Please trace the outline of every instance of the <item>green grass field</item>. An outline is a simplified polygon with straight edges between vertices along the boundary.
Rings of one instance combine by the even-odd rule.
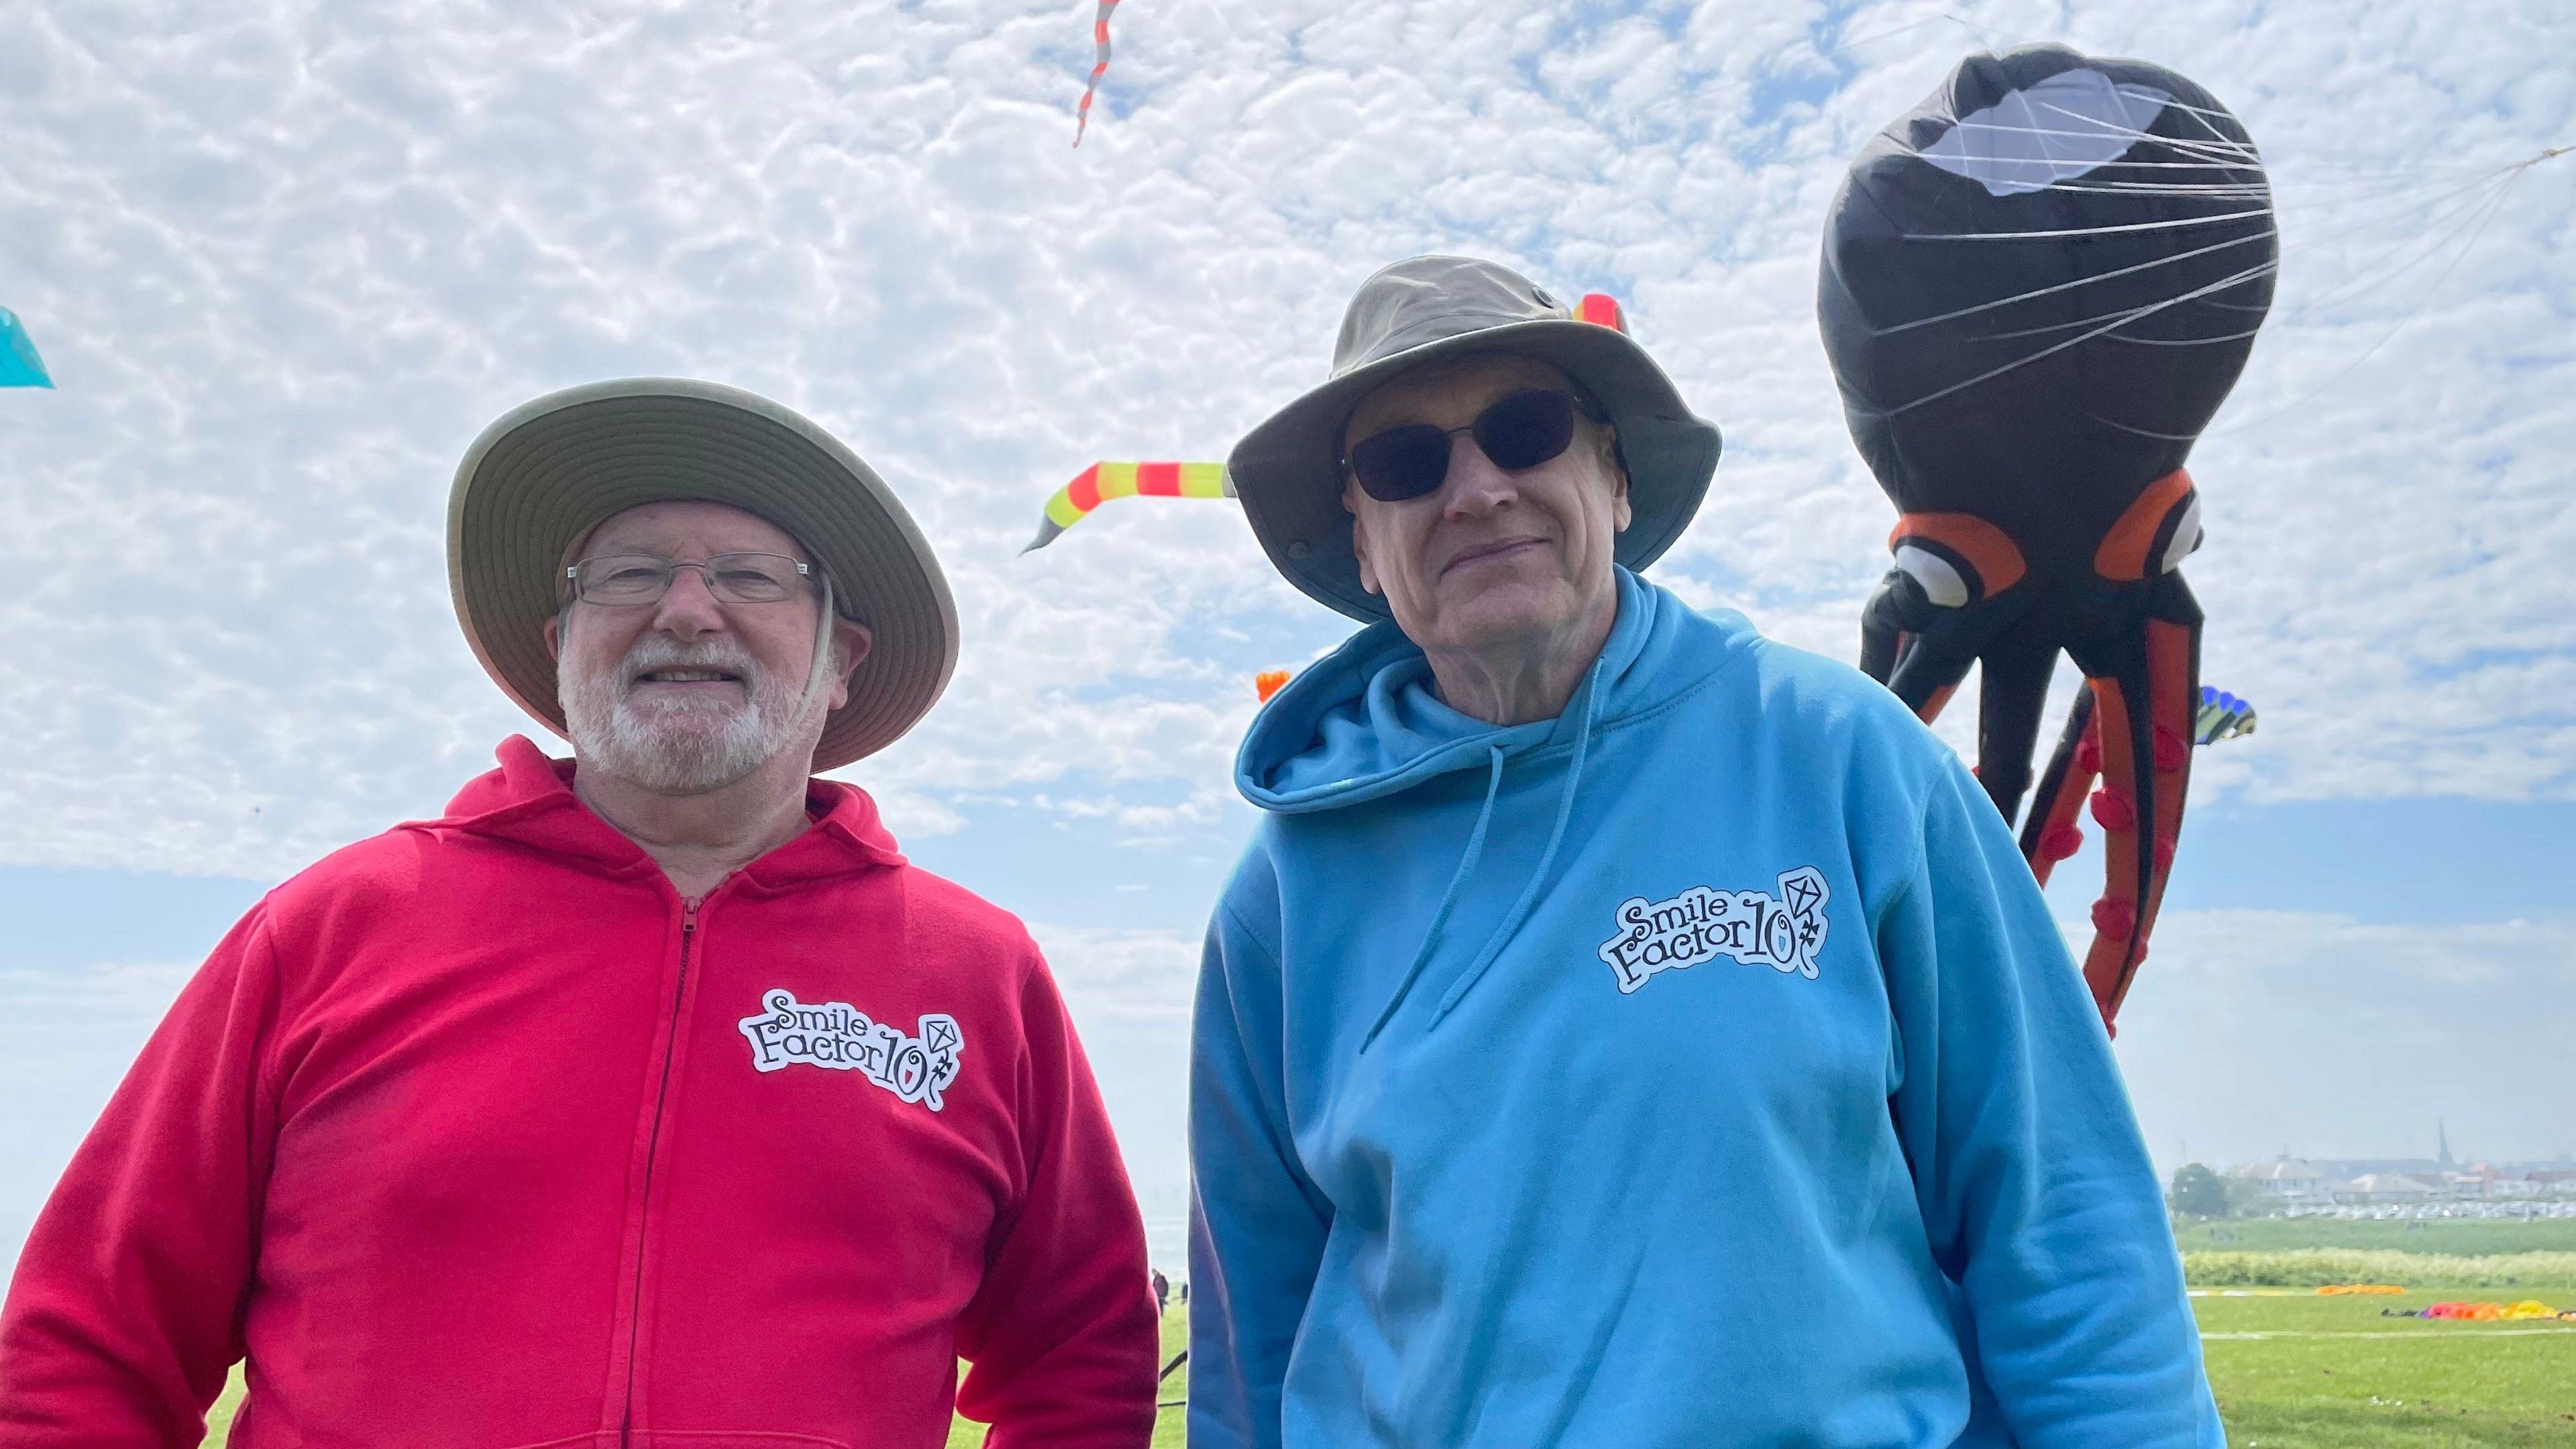
[[[2466,1323],[2382,1317],[2383,1308],[2415,1308],[2460,1293],[2415,1292],[2399,1297],[2317,1295],[2195,1298],[2208,1370],[2234,1449],[2487,1449],[2491,1446],[2576,1446],[2576,1324]],[[2576,1306],[2576,1285],[2554,1285],[2519,1293],[2561,1307]]]
[[[2258,1252],[2316,1249],[2374,1250],[2464,1256],[2576,1251],[2576,1219],[2542,1219],[2527,1223],[2511,1220],[2357,1221],[2270,1218],[2191,1223],[2177,1230],[2178,1245],[2186,1254],[2205,1251]]]
[[[2446,1322],[2384,1317],[2382,1309],[2417,1308],[2445,1298],[2540,1299],[2560,1308],[2576,1307],[2576,1280],[2522,1285],[2513,1290],[2420,1289],[2403,1296],[2322,1296],[2295,1289],[2216,1290],[2194,1300],[2210,1377],[2235,1449],[2513,1449],[2576,1445],[2576,1324]],[[1178,1449],[1183,1443],[1182,1412],[1171,1407],[1161,1411],[1152,1443],[1158,1449]],[[210,1420],[209,1448],[222,1445],[240,1387],[238,1374]],[[1164,1359],[1179,1351],[1186,1337],[1186,1314],[1175,1309],[1163,1323]],[[960,1420],[949,1438],[950,1449],[982,1445],[984,1427]],[[1186,1364],[1162,1385],[1161,1400],[1178,1400],[1186,1393]],[[2463,1251],[2495,1262],[2494,1244],[2471,1235],[2459,1239]],[[2563,1260],[2553,1244],[2544,1263]],[[2419,1246],[2410,1260],[2430,1263]]]

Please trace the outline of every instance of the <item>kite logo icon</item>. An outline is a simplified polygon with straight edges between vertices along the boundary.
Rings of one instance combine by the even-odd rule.
[[[830,1070],[855,1071],[906,1102],[919,1103],[936,1112],[943,1107],[943,1092],[958,1078],[963,1050],[962,1031],[953,1016],[927,1013],[918,1019],[918,1035],[908,1035],[841,1002],[800,1003],[792,991],[781,988],[764,993],[761,1013],[741,1019],[737,1025],[751,1045],[753,1066],[763,1074],[801,1063]]]
[[[1722,955],[1748,966],[1767,966],[1779,972],[1815,979],[1828,924],[1824,910],[1831,893],[1820,870],[1808,865],[1778,876],[1778,896],[1755,891],[1731,892],[1696,886],[1660,902],[1632,896],[1614,911],[1614,933],[1597,948],[1622,994],[1634,993],[1658,972],[1698,965]]]

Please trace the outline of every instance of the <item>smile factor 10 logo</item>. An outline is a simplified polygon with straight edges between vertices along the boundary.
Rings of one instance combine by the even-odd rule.
[[[854,1071],[904,1100],[938,1111],[943,1107],[943,1093],[958,1077],[963,1048],[962,1033],[953,1016],[927,1013],[918,1019],[919,1035],[908,1035],[841,1002],[800,1003],[791,991],[781,988],[764,993],[762,1013],[741,1019],[738,1026],[751,1045],[755,1069],[766,1074],[799,1062],[831,1070]]]
[[[1634,896],[1616,908],[1614,934],[1597,948],[1599,956],[1612,969],[1620,992],[1633,993],[1659,972],[1693,966],[1723,955],[1747,966],[1764,966],[1813,980],[1828,924],[1823,909],[1831,894],[1819,869],[1803,866],[1778,876],[1780,895],[1695,887],[1660,902]]]

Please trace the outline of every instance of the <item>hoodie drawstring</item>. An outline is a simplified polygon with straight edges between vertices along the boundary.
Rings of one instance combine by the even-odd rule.
[[[1548,842],[1522,894],[1480,952],[1440,1001],[1425,1029],[1435,1029],[1472,988],[1509,943],[1543,891],[1568,826],[1586,764],[1593,727],[1601,664],[1597,660],[1585,687],[1574,752]]]
[[[1504,768],[1505,755],[1501,745],[1489,746],[1490,768],[1488,788],[1466,848],[1413,960],[1384,1008],[1364,1036],[1359,1050],[1366,1051],[1406,999],[1430,959],[1464,885],[1480,856],[1495,807]]]
[[[1457,982],[1443,996],[1426,1028],[1435,1028],[1463,998],[1511,940],[1540,895],[1564,837],[1586,765],[1594,725],[1602,661],[1597,660],[1583,687],[1575,748],[1550,835],[1541,856],[1520,897]],[[1460,862],[1413,959],[1385,1007],[1363,1038],[1359,1049],[1365,1053],[1407,999],[1439,943],[1444,928],[1482,852],[1497,801],[1505,763],[1503,747],[1489,746],[1491,767],[1484,801]]]

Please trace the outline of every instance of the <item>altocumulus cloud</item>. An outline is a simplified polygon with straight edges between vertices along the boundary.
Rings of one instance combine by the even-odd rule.
[[[1563,289],[1608,289],[1730,440],[1712,502],[1662,572],[1696,601],[1741,605],[1782,636],[1845,656],[1890,514],[1845,439],[1811,315],[1817,227],[1845,156],[1973,44],[2045,37],[2176,64],[2227,96],[2271,154],[2293,253],[2275,329],[2196,462],[2213,541],[2190,571],[2212,614],[2209,675],[2262,695],[2264,733],[2214,759],[2203,786],[2268,799],[2457,791],[2514,799],[2575,793],[2576,525],[2554,470],[2576,442],[2575,273],[2563,264],[2576,196],[2555,177],[2517,189],[2454,271],[2435,261],[2366,286],[2400,242],[2360,202],[2564,139],[2576,102],[2543,6],[1988,4],[1951,23],[1911,5],[1138,4],[1121,13],[1120,54],[1088,144],[1067,148],[1088,29],[1072,5],[834,3],[656,7],[19,5],[0,21],[0,285],[43,338],[63,390],[5,398],[12,661],[0,715],[20,764],[0,780],[0,858],[272,876],[392,818],[429,811],[518,719],[481,679],[449,622],[440,557],[444,484],[462,447],[488,418],[536,391],[611,374],[710,376],[780,396],[837,428],[899,484],[953,571],[969,647],[950,699],[914,737],[860,771],[908,833],[954,828],[966,800],[1003,798],[1117,832],[1210,819],[1258,665],[1303,659],[1341,631],[1270,576],[1230,507],[1128,505],[1043,554],[1016,558],[1044,491],[1094,456],[1218,456],[1249,422],[1318,376],[1343,296],[1375,264],[1426,248],[1496,255]],[[2360,368],[2335,376],[2420,302],[2421,314]]]

